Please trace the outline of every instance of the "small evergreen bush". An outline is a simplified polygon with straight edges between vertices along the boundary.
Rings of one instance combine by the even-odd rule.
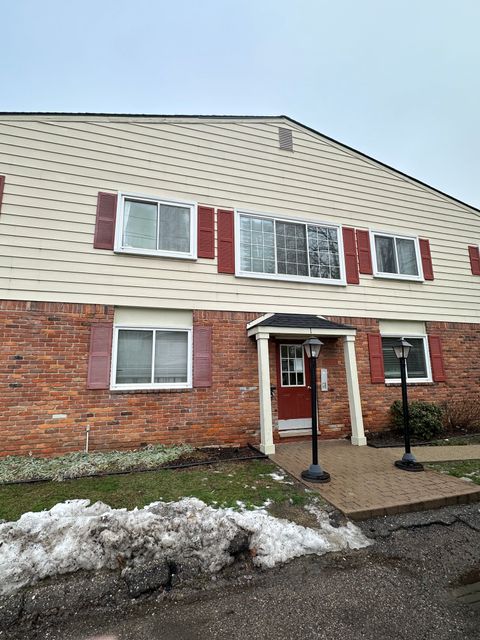
[[[443,427],[443,412],[442,408],[434,403],[423,401],[414,401],[409,403],[410,425],[410,432],[412,436],[419,440],[430,440],[436,438],[442,433]],[[403,419],[402,402],[398,400],[392,403],[390,410],[392,427],[397,431],[403,432]]]

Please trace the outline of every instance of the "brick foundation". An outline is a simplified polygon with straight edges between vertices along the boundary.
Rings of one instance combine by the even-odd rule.
[[[185,390],[136,392],[86,389],[90,326],[98,322],[113,322],[113,306],[4,301],[0,305],[0,369],[2,373],[0,425],[1,455],[22,454],[51,455],[83,450],[86,424],[91,425],[90,450],[127,449],[151,443],[178,443],[236,445],[259,442],[258,375],[256,345],[246,334],[245,324],[262,313],[194,311],[194,324],[213,326],[213,383],[211,387]],[[427,331],[441,336],[448,379],[446,383],[409,387],[410,398],[442,401],[451,391],[478,392],[480,379],[480,325],[452,323],[427,323]],[[342,437],[351,434],[342,341],[326,337],[319,366],[327,367],[329,374],[329,391],[319,392],[321,437]],[[365,430],[380,430],[388,424],[388,408],[400,395],[398,387],[371,384],[366,333],[379,331],[377,320],[333,317],[329,319],[358,327],[356,346]],[[271,340],[271,382],[277,386],[274,352],[275,345]],[[276,420],[276,400],[274,395],[272,405]]]

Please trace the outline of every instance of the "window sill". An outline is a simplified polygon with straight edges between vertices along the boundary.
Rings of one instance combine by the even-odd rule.
[[[435,384],[433,380],[430,380],[426,381],[407,381],[407,385],[408,387],[417,386],[434,386]],[[401,381],[385,381],[385,386],[391,387],[392,386],[401,387]]]
[[[114,248],[114,253],[120,255],[124,254],[129,255],[144,256],[148,257],[167,258],[178,259],[190,261],[197,261],[197,256],[192,253],[187,254],[176,252],[158,251],[148,250],[144,250],[132,248]]]
[[[346,287],[346,280],[333,280],[309,277],[305,276],[291,276],[289,277],[282,274],[275,274],[253,273],[236,271],[235,276],[239,278],[249,278],[267,280],[274,280],[284,282],[293,282],[310,284]]]
[[[406,276],[399,274],[390,274],[374,273],[374,278],[399,281],[414,282],[424,283],[424,279],[419,276]]]
[[[124,389],[112,388],[109,390],[111,394],[141,394],[164,393],[183,393],[192,391],[192,386],[187,388],[165,388],[143,389]]]

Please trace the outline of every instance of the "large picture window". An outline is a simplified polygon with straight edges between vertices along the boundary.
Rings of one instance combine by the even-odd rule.
[[[375,259],[375,276],[392,277],[406,279],[422,279],[422,275],[420,271],[420,266],[418,240],[417,238],[394,235],[378,232],[372,232],[373,244],[373,252]]]
[[[153,388],[187,388],[191,386],[191,331],[187,329],[183,330],[144,328],[116,327],[115,332],[115,338],[112,367],[112,388],[144,389]]]
[[[272,278],[321,281],[337,284],[343,284],[343,265],[341,257],[341,244],[339,227],[263,217],[250,214],[239,213],[237,222],[239,257],[237,268],[237,275],[255,275]]]
[[[399,361],[395,355],[393,348],[396,343],[403,337],[412,345],[406,364],[407,381],[412,382],[422,382],[431,381],[431,372],[430,372],[427,341],[427,337],[392,336],[382,336],[382,346],[385,376],[386,382],[400,382],[400,366]]]
[[[174,257],[195,258],[196,206],[192,203],[175,202],[145,197],[122,195],[119,200],[115,251]]]

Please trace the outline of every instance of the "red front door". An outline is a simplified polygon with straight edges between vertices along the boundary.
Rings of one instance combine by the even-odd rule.
[[[311,425],[311,410],[310,377],[308,367],[308,362],[304,354],[302,343],[278,343],[277,348],[277,393],[279,429],[286,430],[305,429]]]

